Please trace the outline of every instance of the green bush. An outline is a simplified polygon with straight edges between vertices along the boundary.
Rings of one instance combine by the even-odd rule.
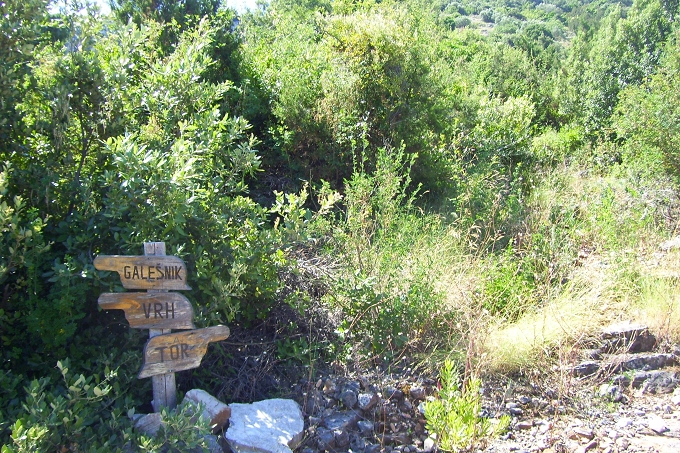
[[[92,375],[74,374],[69,368],[71,362],[67,359],[56,363],[63,379],[61,383],[52,384],[48,377],[31,381],[25,389],[26,394],[21,409],[17,410],[16,421],[12,424],[9,442],[2,446],[2,453],[19,453],[75,451],[106,452],[138,451],[143,452],[164,452],[209,451],[207,437],[210,433],[209,420],[194,415],[201,410],[184,404],[175,411],[164,409],[161,413],[161,428],[156,436],[149,436],[133,430],[130,417],[135,413],[127,409],[133,405],[128,393],[120,386],[118,370],[105,369],[103,375],[97,374]]]
[[[116,399],[120,398],[115,382],[116,372],[106,369],[104,376],[93,376],[75,375],[69,372],[70,361],[66,360],[57,364],[62,376],[63,381],[61,385],[51,386],[49,378],[34,380],[27,387],[22,412],[12,426],[11,443],[2,447],[2,453],[54,452],[63,450],[100,452],[119,451],[131,435],[131,424],[120,408],[115,406]]]
[[[334,239],[328,244],[327,254],[336,258],[341,267],[329,283],[329,289],[324,299],[331,305],[343,309],[344,317],[338,331],[341,339],[358,346],[354,352],[362,355],[367,354],[389,359],[434,326],[431,315],[442,299],[434,288],[434,275],[428,267],[428,257],[419,254],[422,243],[441,230],[436,216],[427,216],[417,213],[413,205],[416,194],[410,187],[410,170],[414,157],[407,158],[403,149],[386,149],[379,150],[375,172],[362,171],[360,164],[348,184],[344,200],[345,217],[337,219],[330,227]]]
[[[460,378],[455,374],[453,362],[446,360],[443,367],[440,371],[440,387],[437,399],[425,403],[425,416],[429,432],[435,434],[438,448],[444,451],[457,452],[470,450],[486,438],[503,432],[509,425],[511,417],[504,415],[494,427],[489,420],[480,415],[481,409],[480,381],[472,377],[465,383],[461,385]]]
[[[465,16],[459,16],[461,17],[456,17],[454,21],[455,28],[462,28],[469,27],[472,23],[469,17]]]

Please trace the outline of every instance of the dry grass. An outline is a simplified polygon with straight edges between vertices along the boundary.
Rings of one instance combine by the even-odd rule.
[[[570,348],[581,338],[589,334],[602,325],[605,317],[601,312],[602,300],[595,288],[578,287],[571,286],[539,308],[522,316],[519,320],[511,323],[496,323],[489,326],[489,333],[484,345],[484,353],[483,360],[490,371],[509,372],[524,371],[538,367],[545,367],[547,360],[553,361],[564,356],[564,351],[554,354],[556,348]]]
[[[661,340],[668,343],[680,343],[680,250],[676,249],[666,254],[655,252],[653,260],[644,264],[640,286],[639,297],[631,307],[632,314],[641,322],[649,326],[650,330]]]

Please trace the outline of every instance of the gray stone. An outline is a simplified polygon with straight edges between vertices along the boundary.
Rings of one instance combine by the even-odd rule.
[[[368,420],[361,420],[357,422],[357,426],[360,431],[362,435],[367,436],[372,435],[374,430],[374,423]]]
[[[387,399],[394,400],[398,400],[402,399],[404,395],[402,391],[392,386],[389,386],[385,388],[385,395]]]
[[[527,430],[532,428],[534,426],[533,425],[532,421],[524,420],[523,421],[519,421],[515,427],[520,430]]]
[[[585,359],[590,360],[588,361],[597,360],[601,360],[602,358],[602,350],[598,348],[599,349],[587,349],[581,350],[581,356]]]
[[[657,354],[628,354],[615,356],[609,359],[606,368],[614,372],[619,372],[635,370],[643,370],[645,371],[654,370],[675,364],[675,357],[671,354],[659,353]]]
[[[324,394],[329,395],[334,394],[337,390],[336,382],[332,379],[331,380],[330,378],[325,381],[323,389]]]
[[[627,438],[623,437],[619,437],[621,438],[616,439],[615,443],[621,450],[625,450],[630,446],[630,442]]]
[[[367,444],[364,450],[364,453],[379,453],[380,451],[381,446],[378,444]]]
[[[411,398],[415,400],[424,400],[426,395],[425,393],[425,389],[423,387],[419,386],[412,386],[409,391]]]
[[[218,441],[218,437],[214,435],[208,435],[204,437],[209,453],[223,453],[223,450]],[[204,451],[200,447],[193,450],[198,453],[202,453]]]
[[[605,383],[600,386],[598,393],[600,397],[607,399],[614,402],[621,402],[624,398],[621,388],[617,385],[607,384]]]
[[[523,414],[523,410],[520,408],[518,403],[510,402],[506,404],[506,408],[508,412],[512,415],[518,416]]]
[[[366,440],[356,434],[352,434],[350,438],[350,447],[352,451],[363,451],[366,447]]]
[[[633,353],[648,352],[652,350],[656,344],[656,338],[648,330],[647,326],[639,324],[633,324],[629,322],[625,322],[612,325],[603,330],[602,336],[605,341],[602,348],[609,352],[629,352]]]
[[[576,449],[574,453],[585,453],[596,448],[598,444],[597,440],[593,440],[591,441],[585,445],[581,446]]]
[[[230,425],[224,436],[232,450],[237,453],[290,453],[301,442],[304,431],[304,418],[298,405],[294,400],[280,399],[272,399],[248,404],[231,404],[232,413],[230,419]]]
[[[345,430],[340,429],[338,430],[334,430],[333,432],[335,440],[336,446],[341,449],[346,447],[349,446],[350,442],[350,438],[349,433]]]
[[[304,407],[305,413],[309,415],[317,413],[325,408],[325,400],[322,394],[318,391],[314,390],[307,393],[305,402]]]
[[[575,366],[573,370],[573,374],[578,377],[580,377],[592,375],[598,372],[600,368],[600,364],[595,361],[585,361]]]
[[[308,420],[310,426],[317,426],[321,423],[322,419],[320,417],[316,417],[310,416]]]
[[[626,428],[632,426],[633,422],[633,420],[629,418],[625,417],[622,417],[617,420],[616,425],[615,423],[616,428],[621,429]]]
[[[353,411],[344,411],[342,412],[336,412],[327,417],[323,419],[322,424],[324,427],[330,430],[347,430],[355,428],[360,418],[359,414]]]
[[[674,372],[656,370],[656,371],[647,372],[647,376],[642,386],[642,392],[645,393],[661,394],[670,393],[674,391],[678,384],[678,380]]]
[[[362,393],[358,395],[358,405],[360,409],[364,411],[368,411],[375,407],[380,400],[380,398],[374,393]]]
[[[574,429],[573,427],[573,432],[577,437],[578,438],[584,438],[590,440],[594,439],[594,433],[592,429],[584,427],[575,427]]]
[[[386,434],[381,436],[383,443],[389,444],[402,445],[406,445],[411,443],[411,439],[409,435],[405,433],[395,433],[393,434]]]
[[[602,339],[630,338],[641,335],[648,330],[647,326],[639,324],[634,324],[629,321],[619,322],[621,323],[612,324],[602,329]]]
[[[349,389],[342,392],[340,396],[340,400],[342,401],[343,405],[349,409],[353,409],[357,403],[357,394],[352,390]]]
[[[335,440],[335,436],[333,431],[323,428],[319,428],[317,432],[317,438],[318,448],[321,450],[328,450],[336,448]]]

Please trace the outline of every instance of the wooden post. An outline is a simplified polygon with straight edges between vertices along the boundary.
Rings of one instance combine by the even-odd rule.
[[[152,404],[155,412],[159,412],[163,406],[173,410],[177,405],[175,373],[168,373],[166,374],[152,376],[153,398]],[[162,256],[166,255],[166,248],[164,242],[144,242],[144,255],[150,256],[151,255]],[[151,338],[159,335],[171,333],[171,329],[150,329],[149,336]],[[167,290],[146,290],[150,293],[167,293]]]

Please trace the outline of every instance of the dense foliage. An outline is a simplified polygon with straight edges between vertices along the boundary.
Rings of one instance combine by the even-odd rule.
[[[170,414],[165,442],[136,436],[124,414],[147,398],[148,387],[132,384],[144,335],[124,328],[118,314],[101,312],[96,301],[100,292],[123,290],[114,275],[94,270],[93,258],[100,254],[140,254],[144,241],[166,241],[168,252],[186,260],[197,325],[250,326],[284,304],[304,313],[314,304],[342,314],[330,341],[315,345],[313,338],[279,344],[280,354],[300,359],[300,349],[347,364],[357,359],[386,364],[404,352],[448,347],[458,355],[460,344],[485,315],[514,321],[563,286],[583,249],[615,250],[635,229],[663,229],[674,220],[668,194],[647,200],[659,184],[673,188],[680,173],[680,131],[678,2],[657,0],[533,3],[496,0],[428,1],[275,0],[241,16],[214,0],[185,1],[113,0],[110,16],[74,1],[59,10],[48,0],[5,0],[0,3],[0,321],[0,441],[5,451],[113,451],[131,441],[141,451],[172,445],[179,438],[198,446],[203,440]],[[588,186],[581,204],[556,195],[570,188],[556,171],[573,164],[605,176],[631,174],[636,187]],[[468,292],[449,280],[456,256],[470,257],[479,269]],[[449,293],[464,292],[465,311],[449,304]],[[312,272],[310,255],[329,265],[325,272]],[[582,208],[591,195],[598,210],[591,215]],[[616,208],[625,192],[627,211]]]

